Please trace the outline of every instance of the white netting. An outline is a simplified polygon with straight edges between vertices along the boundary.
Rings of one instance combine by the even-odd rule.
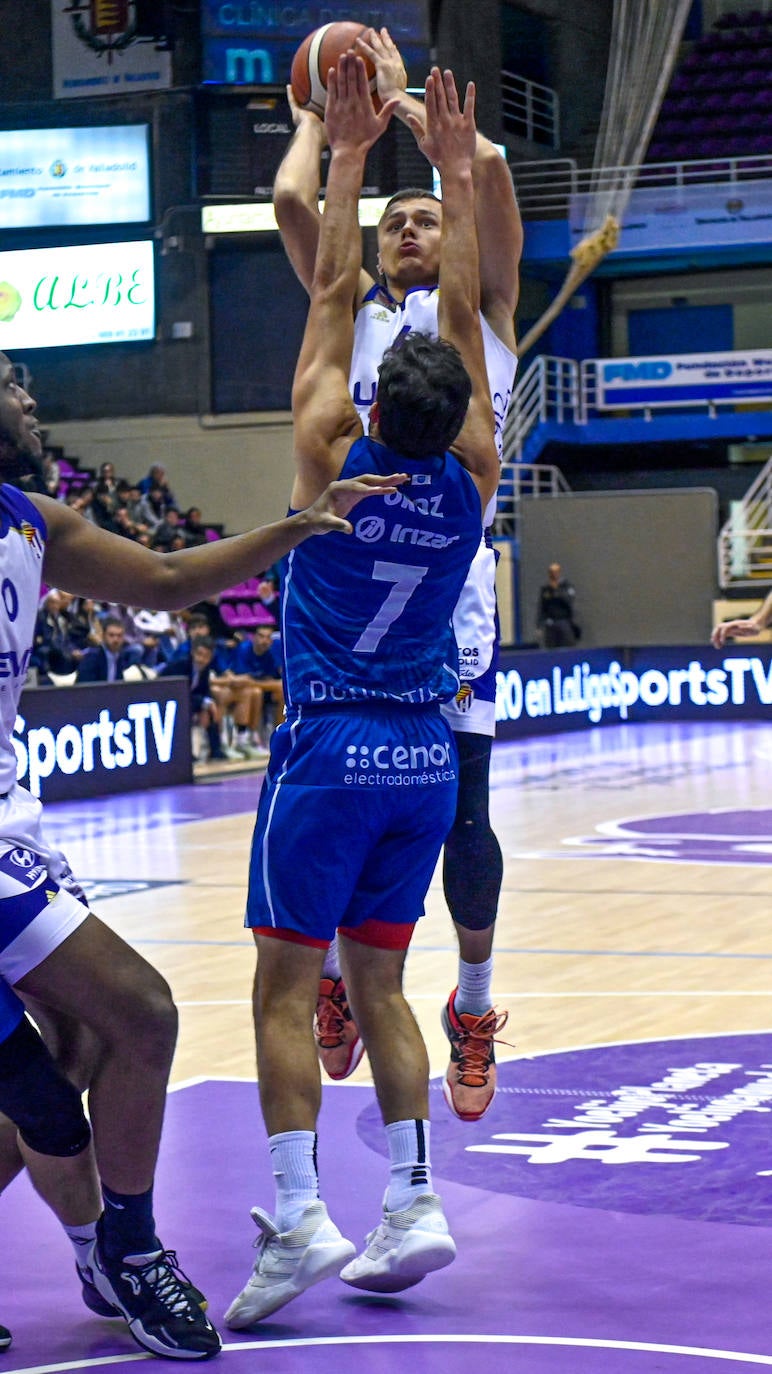
[[[615,0],[603,106],[584,218],[583,237],[571,253],[572,263],[563,285],[546,312],[519,344],[518,352],[521,356],[536,342],[581,283],[618,243],[620,226],[640,165],[644,158],[675,63],[691,0]]]

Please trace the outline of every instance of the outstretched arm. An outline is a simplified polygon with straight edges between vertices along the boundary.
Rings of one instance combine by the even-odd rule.
[[[346,516],[356,503],[368,495],[392,493],[406,478],[405,473],[381,477],[370,474],[330,484],[307,510],[248,533],[167,554],[156,553],[137,543],[105,531],[85,520],[80,514],[52,498],[34,495],[30,498],[48,524],[44,571],[47,582],[79,595],[152,609],[177,609],[213,595],[266,569],[311,535],[333,531],[352,532]]]
[[[321,225],[319,198],[321,182],[320,162],[327,140],[324,123],[316,114],[298,108],[289,86],[287,94],[295,127],[295,131],[275,176],[273,195],[274,210],[285,250],[295,273],[306,290],[310,292]]]
[[[297,277],[306,290],[310,294],[321,228],[322,216],[319,201],[321,182],[320,163],[327,141],[326,125],[317,115],[298,106],[289,86],[287,94],[295,127],[295,131],[276,174],[273,191],[273,205],[284,248]],[[357,298],[365,294],[372,284],[372,278],[362,270],[356,289]]]
[[[476,139],[474,115],[475,87],[469,82],[461,111],[452,72],[433,68],[426,82],[426,132],[422,132],[416,120],[412,127],[423,153],[439,168],[442,183],[443,203],[438,302],[438,334],[457,347],[472,382],[471,398],[463,427],[452,449],[473,477],[485,507],[495,492],[499,477],[499,464],[494,438],[494,415],[488,382],[479,314],[480,302],[479,261],[475,219],[472,168]]]
[[[507,163],[492,143],[477,132],[472,167],[478,240],[482,313],[493,330],[506,346],[515,352],[514,315],[519,295],[519,267],[523,243],[523,228]],[[383,100],[397,99],[395,114],[412,128],[418,139],[426,129],[426,106],[406,92],[407,78],[402,58],[387,29],[371,30],[366,40],[359,39],[356,46],[375,64],[378,95]]]
[[[325,122],[331,151],[325,206],[311,288],[310,306],[295,375],[292,397],[296,470],[292,506],[305,506],[316,498],[325,485],[339,473],[352,438],[361,433],[361,424],[348,389],[354,324],[351,306],[361,265],[361,238],[357,210],[367,152],[387,126],[395,104],[389,101],[376,115],[370,96],[363,59],[349,52],[340,58],[337,69],[329,71]]]

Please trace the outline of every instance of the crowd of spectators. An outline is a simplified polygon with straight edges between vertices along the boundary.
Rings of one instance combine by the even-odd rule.
[[[44,687],[170,676],[189,678],[195,757],[226,758],[261,757],[284,706],[277,641],[278,573],[272,568],[260,577],[255,627],[236,627],[221,614],[220,597],[205,601],[176,615],[78,598],[55,588],[43,589],[30,664],[29,685]],[[50,451],[43,467],[47,493],[65,502],[95,524],[163,553],[200,544],[210,538],[199,507],[180,513],[163,467],[153,464],[146,477],[134,484],[117,478],[112,463],[102,463],[95,483],[62,489],[59,463]]]

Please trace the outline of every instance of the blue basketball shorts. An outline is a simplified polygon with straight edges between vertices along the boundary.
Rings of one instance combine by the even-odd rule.
[[[36,798],[17,784],[0,800],[0,977],[11,987],[55,950],[89,914],[85,899],[70,870],[64,855],[49,844],[41,825],[42,806]]]
[[[368,922],[411,927],[424,912],[424,900],[444,841],[453,822],[457,795],[458,766],[455,739],[438,710],[359,705],[298,713],[281,724],[272,736],[270,762],[259,803],[251,854],[246,926],[279,932],[287,938],[326,948],[340,925],[352,930]]]

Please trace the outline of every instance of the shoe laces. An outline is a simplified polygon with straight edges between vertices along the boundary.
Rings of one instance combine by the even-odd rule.
[[[345,1033],[347,1002],[339,980],[329,994],[320,994],[317,1005],[316,1017],[318,1040],[324,1042],[323,1047],[329,1049],[343,1043]]]
[[[141,1275],[152,1290],[154,1296],[173,1316],[193,1320],[195,1316],[194,1305],[190,1297],[190,1281],[179,1267],[176,1251],[162,1251],[160,1255],[154,1258],[141,1267]]]
[[[491,1062],[492,1047],[494,1043],[509,1043],[498,1039],[498,1034],[508,1022],[508,1011],[498,1013],[492,1009],[481,1016],[473,1019],[468,1013],[463,1014],[465,1019],[461,1021],[462,1014],[458,1014],[459,1028],[454,1028],[454,1036],[459,1058],[458,1065],[460,1079],[477,1078],[486,1081]],[[466,1021],[472,1022],[467,1026]]]

